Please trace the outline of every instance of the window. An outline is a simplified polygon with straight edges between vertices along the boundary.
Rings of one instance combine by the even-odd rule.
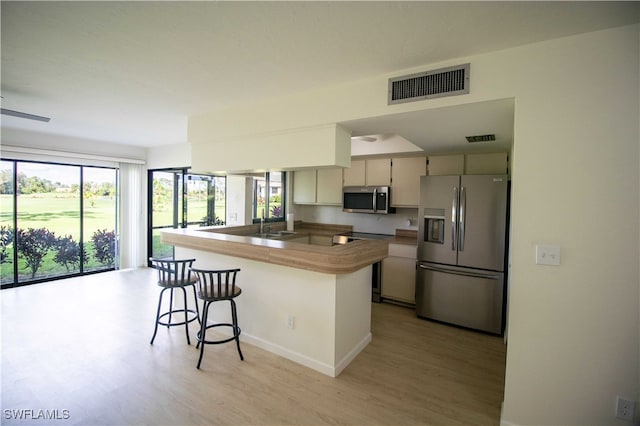
[[[286,172],[269,172],[262,176],[254,177],[253,192],[253,222],[259,222],[262,218],[266,221],[284,221],[285,213],[285,196]]]
[[[168,170],[149,170],[149,217],[148,252],[151,257],[174,257],[174,246],[161,243],[161,229],[209,226],[220,226],[225,224],[226,216],[226,177],[191,174],[187,173],[187,169],[172,169]]]
[[[1,165],[2,180],[0,228],[0,283],[3,287],[38,282],[91,272],[115,269],[117,261],[117,231],[116,227],[117,205],[117,169],[85,166],[23,161],[2,160]]]

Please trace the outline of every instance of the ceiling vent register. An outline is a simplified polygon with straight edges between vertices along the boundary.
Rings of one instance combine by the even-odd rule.
[[[470,143],[487,142],[495,141],[496,139],[495,134],[486,134],[484,135],[466,136],[466,140]]]
[[[459,95],[469,93],[469,83],[470,63],[433,70],[389,79],[388,92],[388,105],[436,98]]]

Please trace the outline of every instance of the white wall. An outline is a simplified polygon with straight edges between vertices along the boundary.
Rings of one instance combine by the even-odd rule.
[[[253,182],[251,177],[242,176],[228,175],[226,192],[227,196],[226,203],[226,226],[240,226],[252,223],[252,195]]]
[[[506,382],[502,421],[506,424],[624,424],[612,415],[617,394],[638,400],[640,388],[640,293],[639,154],[640,48],[639,25],[635,25],[546,42],[428,66],[434,68],[470,61],[471,65],[471,94],[392,106],[386,106],[387,75],[265,103],[214,113],[198,119],[203,126],[197,132],[216,132],[216,138],[288,129],[419,109],[514,97],[516,106],[512,175],[512,210],[510,298]],[[558,267],[540,266],[534,264],[535,244],[554,243],[562,247],[562,265]],[[395,72],[409,74],[427,67]]]
[[[56,151],[62,153],[74,153],[98,156],[133,159],[144,161],[146,157],[146,150],[140,147],[89,140],[51,134],[25,131],[4,127],[1,129],[2,145],[14,146],[44,150]],[[56,158],[48,157],[41,157],[41,161],[57,161]],[[67,159],[71,156],[66,155]],[[64,160],[57,160],[61,162]]]
[[[161,169],[187,167],[191,166],[191,155],[192,153],[191,144],[187,143],[179,143],[158,147],[148,148],[146,151],[147,165],[148,169]]]

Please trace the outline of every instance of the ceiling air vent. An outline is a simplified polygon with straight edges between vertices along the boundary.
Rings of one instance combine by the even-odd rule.
[[[495,134],[485,134],[487,135],[466,136],[466,138],[469,143],[486,142],[495,141],[496,139]]]
[[[466,64],[413,74],[389,79],[388,100],[389,105],[441,97],[459,95],[469,93],[469,77],[470,63]]]

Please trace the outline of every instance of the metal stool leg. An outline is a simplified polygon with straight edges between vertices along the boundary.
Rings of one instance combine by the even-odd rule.
[[[196,288],[194,284],[193,286],[191,286],[193,290],[194,298],[195,305],[198,323],[201,324],[200,314]]]
[[[240,331],[238,326],[236,306],[235,302],[232,298],[230,301],[231,303],[232,319],[233,327],[233,331],[236,342],[238,352],[242,361],[244,358],[242,352],[240,348],[240,343],[239,339]]]
[[[170,288],[170,292],[169,311],[168,321],[167,323],[167,328],[171,328],[170,327],[168,324],[171,324],[172,323],[173,303],[173,296],[174,288]]]
[[[189,324],[188,318],[187,303],[187,293],[185,288],[181,287],[182,293],[183,291],[184,303],[184,313],[185,321],[184,319],[185,324],[185,328],[187,339],[188,345],[190,345],[190,339],[188,326]]]
[[[160,293],[156,317],[154,329],[154,331],[150,344],[153,344],[155,338],[157,333],[158,326],[163,295],[165,289],[162,289]]]
[[[205,302],[203,309],[203,316],[201,324],[201,330],[199,334],[198,345],[200,345],[200,352],[198,361],[197,365],[197,369],[200,369],[201,361],[202,361],[206,335],[206,327],[208,315],[209,305],[210,307],[211,302]]]

